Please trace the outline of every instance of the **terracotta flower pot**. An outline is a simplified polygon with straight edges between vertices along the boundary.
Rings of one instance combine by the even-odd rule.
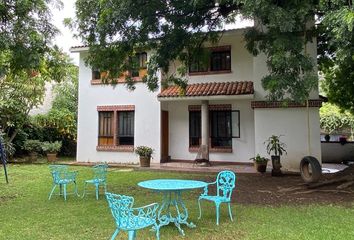
[[[140,166],[143,167],[150,167],[150,165],[151,157],[140,156]]]
[[[55,162],[57,158],[57,153],[47,153],[47,156],[48,162]]]
[[[282,175],[281,168],[282,167],[280,161],[280,156],[276,156],[272,155],[271,157],[272,163],[272,168],[273,166],[272,172],[272,176],[280,176]]]
[[[255,162],[254,164],[257,171],[261,173],[262,173],[266,172],[267,164],[267,162],[263,163],[259,163]]]
[[[38,157],[38,153],[36,152],[30,152],[29,155],[29,162],[33,162],[37,161]]]

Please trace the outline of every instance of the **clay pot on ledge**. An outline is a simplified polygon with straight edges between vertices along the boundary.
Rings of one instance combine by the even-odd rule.
[[[150,167],[151,157],[140,156],[140,166],[143,167]]]
[[[56,152],[50,153],[49,152],[45,155],[47,155],[48,162],[55,162],[57,158],[57,153]]]

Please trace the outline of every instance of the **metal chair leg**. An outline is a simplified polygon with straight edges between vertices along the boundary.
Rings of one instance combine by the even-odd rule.
[[[160,239],[160,235],[159,228],[157,224],[157,223],[154,224],[156,231],[156,239],[159,240]]]
[[[86,193],[87,182],[84,183],[84,188],[82,198],[84,198]]]
[[[120,230],[117,228],[113,234],[111,238],[111,240],[114,240],[118,234]]]
[[[50,192],[48,200],[50,200],[55,189],[57,185],[55,184],[54,183],[51,191],[52,192]]]
[[[67,193],[66,189],[67,185],[65,184],[63,184],[64,192],[64,198],[66,202],[67,197]]]
[[[75,186],[75,192],[76,196],[78,196],[79,197],[77,185],[75,180],[74,182]]]
[[[198,219],[201,219],[202,211],[201,213],[201,208],[200,199],[198,199],[199,212],[199,216]]]
[[[216,221],[217,225],[219,225],[219,221],[220,209],[220,204],[219,203],[215,203],[216,205]]]
[[[231,208],[231,203],[228,203],[229,216],[230,216],[231,221],[233,221],[232,213]]]
[[[97,182],[95,185],[96,190],[95,188],[96,192],[96,200],[98,200],[99,192],[99,185]]]
[[[136,230],[132,230],[134,231],[128,231],[128,240],[135,240],[136,238]]]

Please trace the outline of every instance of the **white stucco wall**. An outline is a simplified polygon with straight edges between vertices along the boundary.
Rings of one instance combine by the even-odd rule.
[[[259,153],[260,155],[269,157],[266,151],[266,145],[263,143],[272,135],[283,135],[280,140],[287,145],[287,155],[281,156],[281,163],[284,170],[294,171],[298,172],[301,159],[305,156],[310,155],[316,157],[321,163],[321,154],[320,133],[318,108],[310,108],[309,115],[310,113],[310,137],[311,145],[310,154],[308,151],[308,134],[307,113],[306,108],[276,108],[272,109],[254,109],[255,127],[255,154]]]
[[[84,64],[83,58],[84,54],[81,53],[80,60],[79,83],[79,100],[78,123],[78,134],[77,157],[77,161],[82,162],[103,162],[138,163],[139,159],[137,155],[131,152],[109,152],[97,151],[96,148],[98,141],[98,117],[97,106],[110,105],[135,105],[135,129],[134,146],[145,145],[151,147],[155,150],[152,161],[160,162],[160,104],[157,100],[157,95],[159,91],[153,92],[148,91],[146,85],[142,83],[137,83],[135,91],[128,91],[122,83],[115,86],[105,85],[91,85],[91,69]]]
[[[254,154],[254,126],[253,111],[250,107],[250,101],[244,100],[237,101],[210,101],[209,104],[232,104],[232,110],[240,110],[240,138],[233,138],[232,143],[233,150],[232,153],[210,153],[209,159],[212,161],[245,162],[250,162],[249,158],[251,158]],[[195,160],[197,153],[195,152],[189,152],[189,116],[188,105],[200,105],[201,101],[181,101],[177,102],[172,102],[164,103],[164,108],[169,110],[169,120],[170,132],[169,136],[170,146],[170,155],[172,159],[183,160]]]

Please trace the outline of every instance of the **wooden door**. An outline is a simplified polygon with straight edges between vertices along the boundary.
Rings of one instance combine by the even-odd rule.
[[[169,116],[168,111],[162,111],[161,114],[161,162],[167,162],[169,158]]]

